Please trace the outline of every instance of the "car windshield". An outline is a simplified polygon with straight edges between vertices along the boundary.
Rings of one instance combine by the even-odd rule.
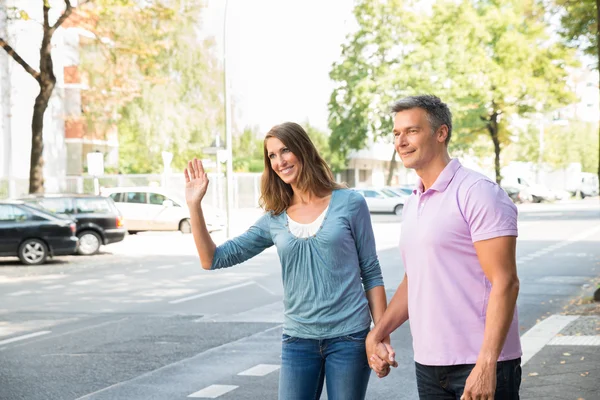
[[[381,192],[389,197],[399,197],[401,196],[397,193],[389,189],[381,189]]]

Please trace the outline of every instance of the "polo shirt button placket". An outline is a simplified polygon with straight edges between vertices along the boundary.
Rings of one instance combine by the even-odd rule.
[[[421,199],[419,206],[418,212],[419,216],[421,216],[425,206],[425,200]]]

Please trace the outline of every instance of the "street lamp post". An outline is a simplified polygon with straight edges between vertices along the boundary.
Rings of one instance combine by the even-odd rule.
[[[233,178],[232,155],[232,129],[230,97],[230,93],[227,60],[227,22],[228,0],[225,1],[223,36],[223,56],[224,78],[224,95],[225,119],[226,153],[226,213],[227,219],[226,232],[227,238],[231,237],[231,223],[232,215],[233,193]]]

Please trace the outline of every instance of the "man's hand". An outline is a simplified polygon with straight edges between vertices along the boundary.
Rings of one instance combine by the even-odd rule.
[[[379,378],[382,378],[388,375],[390,371],[390,366],[397,367],[397,363],[395,360],[395,352],[390,344],[389,336],[382,342],[378,342],[373,335],[369,334],[366,339],[366,352],[370,367],[374,370]]]
[[[476,364],[466,381],[464,393],[459,400],[494,400],[497,382],[496,381],[497,377],[496,372],[497,365],[495,363],[491,364]]]

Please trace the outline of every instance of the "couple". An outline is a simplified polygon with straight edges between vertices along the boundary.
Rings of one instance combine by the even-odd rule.
[[[381,379],[397,365],[388,335],[410,318],[419,399],[463,399],[468,400],[517,399],[521,377],[520,358],[521,354],[516,308],[519,283],[516,272],[515,252],[517,232],[517,210],[502,189],[484,176],[465,168],[448,154],[447,146],[452,132],[451,114],[446,104],[433,95],[407,97],[394,104],[394,145],[405,167],[414,169],[421,180],[404,206],[400,248],[406,273],[388,306],[376,250],[369,211],[361,195],[336,183],[326,162],[321,158],[304,130],[294,122],[274,126],[265,137],[261,206],[268,212],[243,234],[216,247],[206,228],[201,204],[209,182],[200,161],[193,159],[185,170],[186,197],[191,213],[193,235],[203,269],[218,269],[240,264],[275,244],[281,261],[285,308],[279,393],[279,400],[310,400],[319,398],[325,381],[329,400],[364,400],[372,368]]]

